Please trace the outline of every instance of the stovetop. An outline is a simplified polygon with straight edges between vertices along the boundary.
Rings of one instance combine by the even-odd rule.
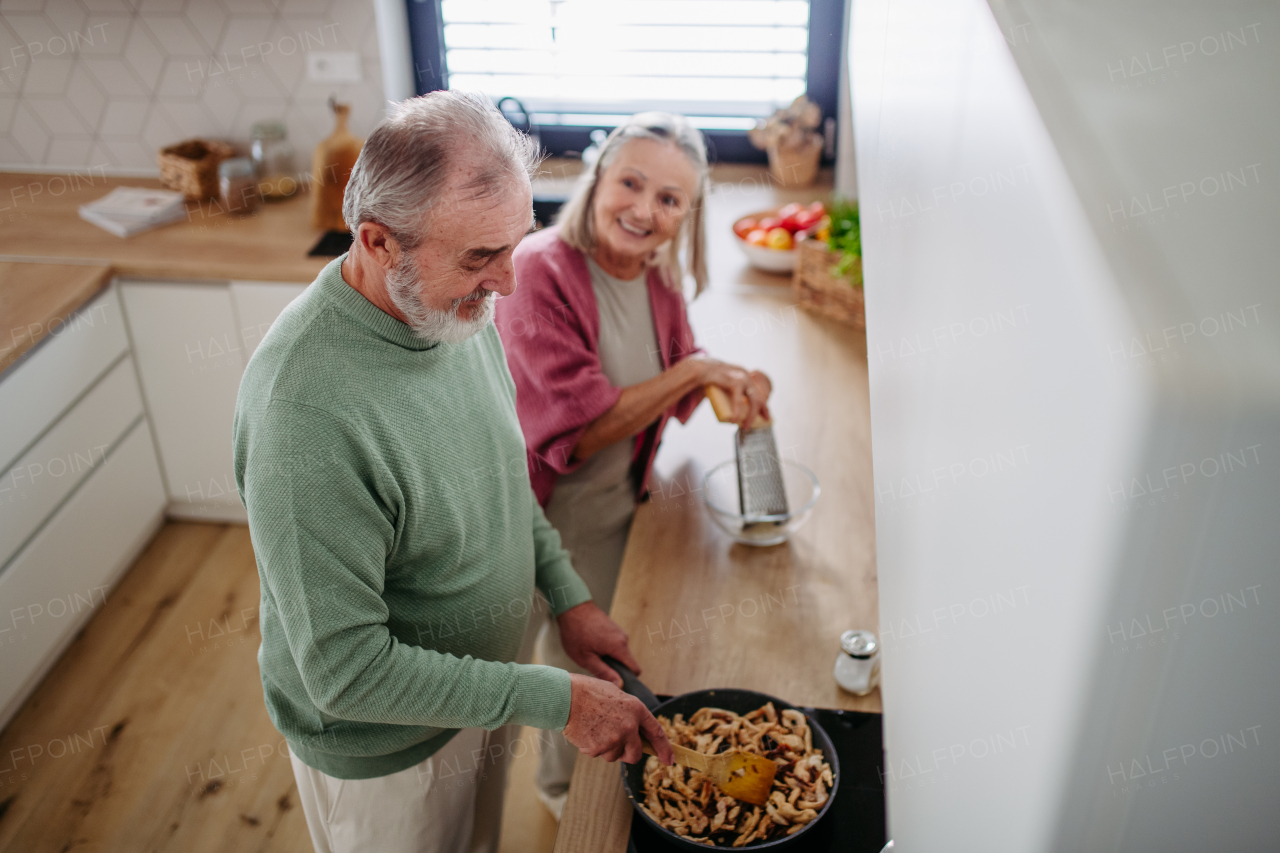
[[[835,799],[812,830],[807,831],[792,849],[809,853],[880,853],[887,841],[884,788],[881,772],[883,757],[881,715],[861,712],[805,708],[806,713],[817,720],[833,741],[839,758],[841,777]],[[663,853],[679,850],[641,820],[633,818],[628,853]]]

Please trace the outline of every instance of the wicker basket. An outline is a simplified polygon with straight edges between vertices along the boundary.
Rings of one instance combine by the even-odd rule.
[[[860,329],[865,328],[864,300],[861,258],[854,265],[852,280],[831,275],[831,268],[839,262],[839,254],[830,251],[824,242],[814,239],[806,239],[797,244],[798,255],[792,283],[799,297],[801,306]]]
[[[772,176],[783,187],[791,188],[812,186],[816,178],[823,148],[822,138],[815,135],[809,139],[808,144],[795,148],[781,148],[773,144],[769,145],[767,152],[769,165]]]
[[[188,200],[198,200],[218,195],[218,167],[222,160],[234,156],[234,149],[225,143],[199,139],[191,139],[162,149],[158,155],[161,182],[167,188],[184,193]]]

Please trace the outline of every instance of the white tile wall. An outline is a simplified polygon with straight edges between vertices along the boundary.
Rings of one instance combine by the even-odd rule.
[[[383,114],[384,105],[372,0],[4,0],[0,13],[0,168],[103,168],[107,173],[154,174],[158,148],[195,136],[227,140],[247,151],[251,124],[264,119],[284,120],[300,171],[308,168],[313,148],[333,127],[326,101],[331,94],[352,105],[351,130],[364,137]],[[361,54],[362,82],[355,84],[317,84],[305,79],[305,53],[311,50],[350,50]]]

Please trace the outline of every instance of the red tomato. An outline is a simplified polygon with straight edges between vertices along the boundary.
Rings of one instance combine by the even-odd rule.
[[[805,209],[809,211],[815,212],[820,215],[818,216],[825,215],[826,211],[824,204],[820,201],[815,201]]]
[[[761,218],[757,224],[757,228],[767,231],[771,230],[774,228],[782,227],[782,218],[775,216]]]
[[[747,242],[754,245],[763,246],[767,245],[768,232],[761,228],[757,228],[749,233],[745,238]]]
[[[806,209],[794,217],[794,221],[797,226],[795,230],[808,230],[818,223],[826,213],[821,210]]]
[[[749,233],[757,228],[757,220],[750,218],[744,218],[736,223],[733,227],[735,234],[740,238],[745,239]]]
[[[804,210],[804,206],[798,203],[790,203],[781,208],[777,214],[778,218],[785,220]]]

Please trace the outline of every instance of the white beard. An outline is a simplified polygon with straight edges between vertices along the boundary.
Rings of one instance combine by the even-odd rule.
[[[442,311],[426,306],[422,300],[422,283],[413,259],[408,253],[403,253],[397,268],[385,276],[388,294],[393,304],[406,317],[406,322],[418,337],[431,343],[459,343],[478,333],[492,322],[495,316],[497,292],[479,290],[466,297],[453,300],[450,310]],[[481,301],[478,313],[473,319],[463,320],[458,313],[462,304]]]

